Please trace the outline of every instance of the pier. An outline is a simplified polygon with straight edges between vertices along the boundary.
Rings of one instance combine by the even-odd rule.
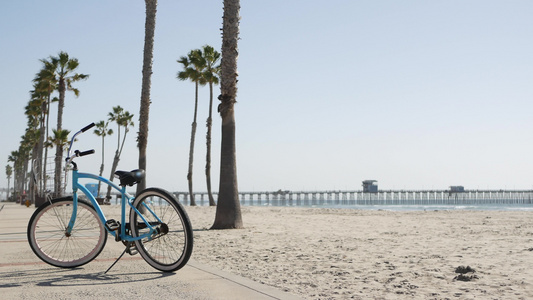
[[[377,192],[349,191],[279,191],[272,192],[239,192],[239,199],[242,205],[259,206],[263,205],[268,206],[332,206],[381,205],[533,205],[533,190],[466,190],[458,192],[447,190],[381,190]],[[201,206],[209,205],[207,192],[199,192],[194,194],[196,203]],[[187,205],[189,201],[188,192],[173,192],[181,204]],[[217,202],[218,194],[213,192],[213,196]]]
[[[382,190],[375,192],[330,190],[332,191],[301,191],[277,190],[279,191],[239,192],[239,198],[241,205],[246,206],[337,206],[335,207],[366,205],[451,205],[455,206],[468,205],[504,205],[508,206],[515,205],[533,205],[533,190],[466,190],[462,191],[442,190]],[[209,205],[208,192],[198,192],[194,194],[196,205],[203,206]],[[172,194],[184,205],[189,205],[189,192],[173,192]],[[110,204],[119,204],[120,199],[113,197]],[[216,202],[218,199],[218,193],[214,191],[213,196]],[[1,190],[2,193],[7,191]]]

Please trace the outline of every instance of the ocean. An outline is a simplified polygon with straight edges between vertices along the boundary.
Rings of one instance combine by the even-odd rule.
[[[435,211],[446,210],[450,211],[459,210],[494,211],[528,211],[533,212],[533,205],[517,205],[499,204],[495,205],[489,204],[484,205],[322,205],[306,206],[309,207],[325,208],[348,209],[373,210],[404,211]]]

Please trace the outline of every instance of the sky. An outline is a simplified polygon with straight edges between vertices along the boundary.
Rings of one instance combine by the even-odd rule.
[[[238,186],[240,191],[266,191],[361,190],[362,180],[377,180],[380,189],[445,189],[453,185],[461,185],[468,189],[532,189],[533,151],[533,38],[533,2],[528,0],[499,1],[483,0],[459,1],[293,0],[243,1],[241,5],[236,123]],[[10,152],[17,150],[26,126],[24,111],[35,74],[41,69],[41,60],[64,51],[80,61],[78,72],[90,75],[89,80],[74,84],[80,91],[79,98],[67,93],[62,127],[75,131],[90,123],[106,119],[113,106],[120,105],[134,115],[135,128],[130,131],[118,168],[128,170],[137,168],[138,152],[135,141],[139,114],[145,14],[144,0],[47,1],[27,0],[22,1],[2,1],[0,12],[0,106],[0,159],[3,163],[0,187],[8,187],[4,169]],[[194,98],[194,83],[175,79],[181,67],[176,61],[191,50],[207,44],[221,51],[222,1],[202,0],[193,1],[159,0],[156,21],[147,160],[147,186],[157,186],[172,191],[187,191],[187,171]],[[199,93],[198,127],[194,157],[194,191],[205,191],[205,122],[208,112],[209,88],[204,86]],[[96,155],[77,159],[81,171],[97,173],[101,162],[101,140],[90,131],[79,137],[76,147],[81,150],[96,149]],[[220,116],[213,115],[212,187],[218,191],[220,145]],[[104,175],[108,176],[117,142],[117,135],[106,138]],[[58,105],[51,105],[51,127],[55,128]],[[216,86],[215,98],[220,92]]]

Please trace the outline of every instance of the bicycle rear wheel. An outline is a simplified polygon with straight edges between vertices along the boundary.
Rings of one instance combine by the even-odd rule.
[[[146,238],[135,241],[137,249],[146,262],[160,271],[169,272],[175,271],[183,267],[188,261],[192,253],[193,245],[193,234],[191,225],[188,216],[183,207],[171,194],[164,190],[156,188],[150,188],[142,191],[135,198],[133,205],[139,212],[149,225],[157,229],[157,232]],[[145,222],[133,208],[130,211],[130,221],[131,233],[134,238],[150,232]]]
[[[91,261],[98,256],[106,244],[107,238],[107,232],[100,220],[94,208],[90,203],[80,200],[78,202],[78,206],[75,225],[70,234],[66,234],[66,229],[72,215],[73,203],[72,197],[65,197],[46,202],[37,209],[32,216],[28,224],[27,233],[29,244],[34,253],[42,260],[51,265],[64,268],[74,268],[85,264]]]

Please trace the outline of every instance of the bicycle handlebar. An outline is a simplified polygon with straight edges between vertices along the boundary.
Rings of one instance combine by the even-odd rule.
[[[95,126],[94,122],[86,126],[72,136],[69,147],[66,160],[69,164],[70,163],[72,162],[74,157],[79,157],[91,154],[95,153],[94,152],[94,150],[90,150],[82,152],[81,152],[77,150],[74,152],[75,155],[71,157],[71,152],[73,143],[77,135],[81,134],[81,133],[85,132]]]
[[[95,123],[94,122],[88,125],[82,129],[81,128],[81,132],[84,132],[90,129],[95,126]]]
[[[86,151],[82,152],[81,152],[78,150],[75,151],[75,155],[78,157],[83,157],[81,156],[89,155],[95,153],[95,150],[93,149],[89,150]]]

